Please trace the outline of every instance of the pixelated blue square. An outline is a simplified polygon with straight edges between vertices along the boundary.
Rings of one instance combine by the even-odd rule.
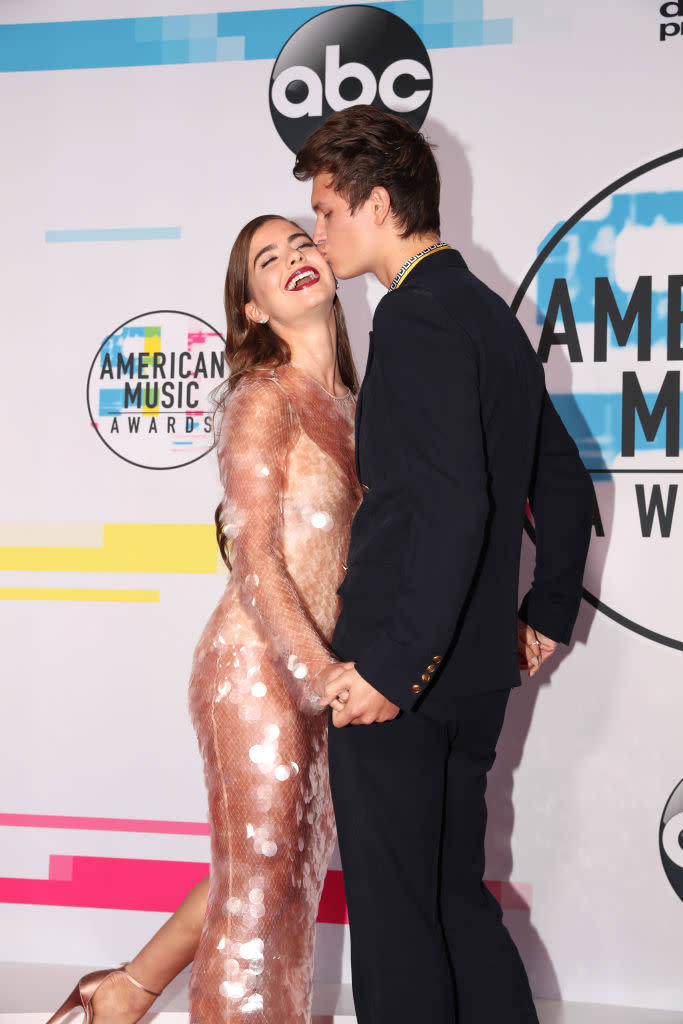
[[[207,15],[189,15],[189,29],[188,38],[193,39],[204,40],[217,37],[218,33],[218,14],[209,14]]]
[[[513,19],[492,19],[484,22],[483,29],[483,41],[485,45],[496,45],[511,44],[513,41]]]
[[[171,64],[188,63],[189,59],[189,40],[178,40],[164,41],[162,44],[162,64]]]
[[[453,38],[453,25],[450,23],[439,23],[435,24],[425,24],[422,28],[420,35],[424,44],[427,49],[446,48],[450,48],[454,45]]]
[[[482,22],[484,17],[483,0],[453,0],[452,7],[452,17],[455,22]]]
[[[99,394],[99,408],[98,412],[99,416],[113,416],[118,415],[123,411],[124,407],[125,389],[121,388],[102,388]]]
[[[216,62],[217,41],[215,37],[206,39],[189,39],[189,56],[190,62]]]
[[[484,40],[483,31],[483,21],[456,21],[453,25],[453,39],[452,46],[457,47],[478,46],[483,45]]]
[[[245,60],[245,36],[228,36],[217,38],[216,57],[217,61]]]
[[[162,18],[148,17],[150,18],[136,18],[134,24],[134,37],[136,42],[159,42],[162,38]]]
[[[453,19],[454,9],[454,0],[424,0],[423,9],[423,21],[424,25],[430,25],[436,23],[451,23]]]
[[[167,16],[162,19],[162,39],[166,41],[188,40],[190,33],[190,17],[187,15],[179,16]]]

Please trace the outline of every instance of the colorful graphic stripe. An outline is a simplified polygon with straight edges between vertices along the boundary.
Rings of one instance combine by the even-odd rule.
[[[202,862],[62,855],[49,855],[48,879],[0,877],[0,903],[5,903],[169,912],[175,910],[190,889],[209,872],[209,864]],[[206,836],[211,833],[208,824],[199,822],[30,814],[0,813],[0,827],[53,829]],[[341,870],[329,870],[326,876],[318,917],[318,922],[340,924],[348,921]],[[484,882],[503,908],[529,910],[532,902],[531,884],[494,880]]]
[[[176,910],[191,888],[207,875],[211,866],[207,863],[85,856],[51,855],[49,859],[49,879],[0,878],[0,903],[97,908],[171,913]],[[347,924],[348,918],[342,872],[331,869],[326,875],[317,919],[320,923]],[[531,884],[486,880],[486,885],[503,909],[530,911],[532,898]]]
[[[205,524],[105,524],[103,530],[103,542],[101,546],[0,546],[0,570],[27,571],[123,572],[148,573],[180,573],[215,574],[217,570],[217,551],[214,526]]]
[[[108,228],[52,230],[45,230],[45,243],[53,243],[116,241],[171,240],[181,240],[181,227],[177,226],[167,227]]]
[[[79,588],[29,587],[0,587],[0,600],[33,601],[106,602],[133,603],[159,603],[161,593],[157,590]]]
[[[317,7],[289,8],[196,15],[12,24],[0,25],[0,71],[6,72],[165,65],[242,60],[274,59],[287,39],[305,22],[337,5],[331,4]],[[398,15],[414,29],[428,48],[444,48],[510,44],[513,38],[513,20],[509,18],[484,19],[483,0],[398,0],[371,5]]]
[[[571,300],[571,310],[577,324],[593,325],[595,320],[595,282],[597,278],[607,278],[621,313],[625,312],[633,293],[624,290],[617,279],[616,269],[618,248],[626,233],[646,230],[657,240],[657,231],[670,232],[683,226],[683,190],[663,192],[625,192],[612,196],[602,217],[580,221],[561,240],[540,268],[538,274],[537,323],[544,324],[551,295],[556,279],[565,278]],[[656,290],[656,279],[653,283],[650,326],[652,345],[661,345],[666,342],[668,322],[667,287],[664,281],[662,290]],[[539,253],[562,225],[557,223],[538,248]],[[608,342],[616,349],[617,342],[611,329]],[[681,241],[679,231],[669,244],[674,246]],[[644,259],[644,273],[653,273]],[[661,250],[666,250],[667,243],[661,235]]]
[[[622,416],[623,394],[619,392],[609,393],[576,393],[552,394],[552,400],[564,424],[576,443],[583,461],[587,469],[599,469],[612,468],[615,458],[620,455],[622,443]],[[652,441],[646,439],[640,420],[636,417],[634,444],[635,451],[664,451],[666,446],[666,425],[663,418]],[[658,397],[656,393],[649,392],[643,394],[649,410],[653,410]],[[683,425],[683,412],[680,421]]]
[[[116,831],[136,833],[160,833],[170,835],[210,835],[210,829],[208,823],[158,820],[106,818],[53,815],[0,813],[0,827],[19,827],[57,829],[74,829],[88,831]]]

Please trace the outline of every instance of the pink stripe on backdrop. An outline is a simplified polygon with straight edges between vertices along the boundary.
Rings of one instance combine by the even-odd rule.
[[[52,855],[49,861],[49,879],[32,879],[0,878],[0,903],[6,903],[170,912],[176,909],[192,887],[208,874],[209,865],[204,863],[91,857],[67,857]],[[341,871],[329,871],[326,878],[317,919],[324,923],[346,923],[348,919]]]
[[[208,873],[209,865],[201,863],[75,856],[71,859],[71,878],[65,878],[63,859],[50,857],[49,879],[0,879],[0,902],[24,904],[170,912],[176,909],[192,887]]]
[[[73,874],[74,860],[73,856],[63,855],[51,855],[49,859],[49,881],[56,881],[71,882],[73,878]]]
[[[0,878],[0,903],[7,903],[169,912],[176,909],[192,887],[208,873],[209,865],[205,863],[54,855],[49,858],[49,879]],[[338,871],[327,871],[317,919],[322,923],[345,924],[348,920],[342,873]],[[530,884],[493,881],[485,883],[503,908],[527,910],[531,908],[532,888]]]
[[[0,813],[0,826],[48,828],[59,829],[75,829],[101,831],[113,831],[191,835],[210,835],[209,825],[205,823],[132,819],[104,818]]]

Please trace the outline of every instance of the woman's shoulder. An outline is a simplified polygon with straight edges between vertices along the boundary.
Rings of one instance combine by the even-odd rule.
[[[260,366],[250,368],[242,374],[232,388],[228,385],[225,395],[219,403],[219,407],[223,420],[233,420],[237,417],[260,420],[271,418],[291,420],[293,411],[287,389],[283,386],[279,367]]]

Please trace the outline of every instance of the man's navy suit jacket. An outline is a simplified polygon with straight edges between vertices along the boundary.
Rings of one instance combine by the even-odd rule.
[[[533,585],[519,612],[525,621],[555,641],[568,643],[578,611],[592,520],[593,488],[576,449],[546,393],[542,366],[522,328],[502,299],[471,274],[458,251],[447,249],[434,252],[416,263],[396,290],[387,292],[375,311],[367,367],[356,412],[356,459],[364,496],[352,526],[347,574],[339,590],[343,605],[331,645],[339,658],[355,661],[359,674],[405,711],[422,701],[425,713],[447,716],[455,696],[509,688],[520,684],[517,648],[518,583],[521,543],[527,498],[531,504],[536,530],[536,565]]]

